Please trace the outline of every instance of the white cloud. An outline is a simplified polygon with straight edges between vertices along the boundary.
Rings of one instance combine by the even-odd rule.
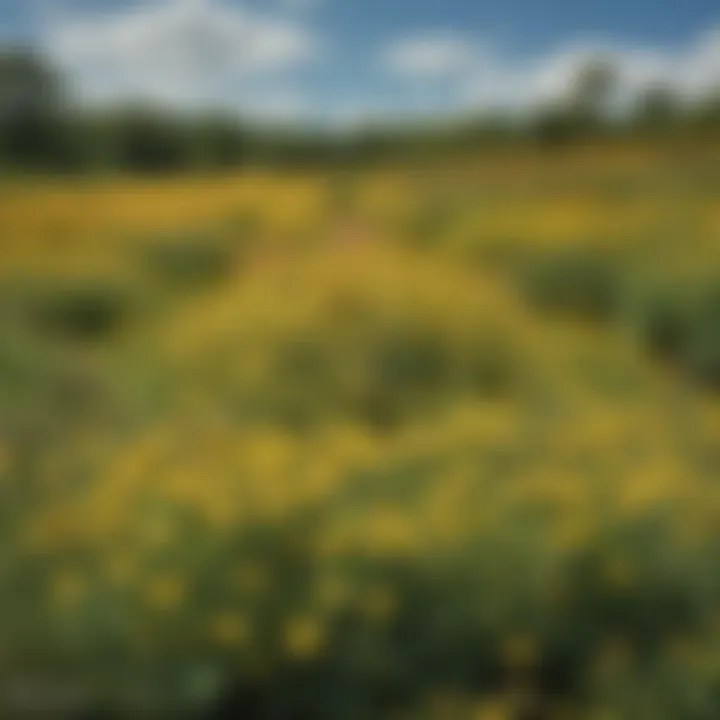
[[[528,86],[533,100],[540,101],[562,98],[571,88],[573,80],[583,66],[593,59],[602,59],[614,67],[617,77],[616,101],[622,104],[628,102],[650,87],[662,86],[672,90],[681,98],[692,100],[720,86],[720,32],[715,31],[699,37],[687,47],[673,51],[648,47],[631,47],[608,43],[589,43],[570,46],[542,60],[533,72],[528,73]]]
[[[441,31],[400,40],[390,45],[384,52],[383,63],[391,72],[403,77],[419,79],[438,79],[454,76],[468,72],[477,64],[482,56],[482,49],[474,42],[455,34]]]
[[[432,93],[433,81],[443,80],[443,86],[452,88],[461,108],[481,107],[524,108],[544,103],[561,101],[571,91],[573,82],[584,65],[594,59],[603,58],[617,70],[617,85],[615,101],[620,105],[627,104],[646,88],[659,85],[672,89],[679,97],[691,100],[720,86],[720,28],[702,34],[684,48],[674,49],[622,45],[608,42],[575,42],[546,54],[520,60],[497,50],[481,39],[443,33],[428,32],[398,40],[382,51],[380,58],[382,67],[399,78],[428,81],[427,90]]]
[[[262,15],[240,8],[223,5],[215,0],[157,0],[149,4],[87,16],[58,16],[48,25],[44,42],[47,52],[71,74],[84,96],[92,100],[107,100],[136,97],[186,105],[241,105],[244,92],[261,79],[264,85],[289,75],[318,55],[319,41],[307,26],[276,14]]]
[[[192,107],[219,106],[282,118],[309,117],[350,125],[362,118],[388,116],[399,113],[434,114],[481,108],[524,108],[564,98],[583,63],[600,55],[615,65],[619,77],[617,101],[625,104],[647,86],[661,84],[690,100],[720,85],[720,28],[704,33],[683,47],[673,49],[581,39],[533,57],[521,57],[493,41],[456,30],[437,28],[400,38],[377,51],[377,97],[365,84],[362,97],[352,95],[355,67],[333,67],[333,76],[348,75],[342,90],[343,101],[327,87],[311,101],[302,88],[308,88],[318,76],[304,72],[321,53],[322,45],[308,20],[313,16],[307,12],[327,0],[267,0],[263,14],[224,0],[145,0],[141,3],[90,14],[51,12],[45,13],[44,49],[68,71],[84,97],[92,101],[144,98]],[[49,9],[65,6],[65,0],[34,0]],[[394,85],[390,95],[383,83],[388,74],[406,85]]]
[[[674,85],[687,94],[696,95],[720,86],[720,26],[705,34],[682,60],[668,69]]]
[[[322,4],[323,0],[279,0],[280,5],[291,10],[306,11],[314,10]]]
[[[242,106],[243,114],[250,119],[263,123],[278,124],[282,125],[302,121],[307,118],[311,110],[311,106],[307,98],[299,92],[289,89],[279,89],[267,92],[260,92],[256,95],[245,97]]]

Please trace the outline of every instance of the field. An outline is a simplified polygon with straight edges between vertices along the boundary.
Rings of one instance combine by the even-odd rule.
[[[714,148],[587,147],[387,168],[290,171],[252,170],[228,177],[6,182],[0,190],[0,703],[2,717],[369,719],[516,720],[711,720],[720,716],[720,157]]]

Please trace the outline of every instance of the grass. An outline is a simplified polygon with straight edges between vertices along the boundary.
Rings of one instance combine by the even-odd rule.
[[[159,281],[180,289],[206,286],[231,276],[235,268],[236,254],[228,243],[208,233],[195,233],[182,235],[149,244],[146,253],[146,261],[149,269]]]
[[[576,149],[559,157],[523,154],[455,164],[450,170],[374,169],[343,178],[263,173],[228,178],[106,182],[101,188],[21,185],[1,198],[0,315],[0,614],[7,622],[0,641],[0,705],[7,716],[28,711],[18,687],[41,688],[40,717],[457,718],[654,718],[712,720],[718,716],[720,574],[718,564],[720,408],[718,401],[717,209],[704,168],[712,157],[683,156],[671,167],[661,151],[628,148]],[[364,242],[345,243],[337,230],[350,210]],[[667,230],[685,227],[682,245]]]

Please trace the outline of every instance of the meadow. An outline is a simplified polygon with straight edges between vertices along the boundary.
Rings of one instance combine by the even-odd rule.
[[[203,177],[7,181],[0,188],[0,704],[2,717],[367,719],[518,720],[713,720],[720,715],[720,159],[716,147],[588,146],[362,169],[267,170]]]

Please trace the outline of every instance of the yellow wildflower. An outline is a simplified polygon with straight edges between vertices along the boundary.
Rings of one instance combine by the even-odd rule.
[[[320,653],[325,642],[325,632],[321,622],[315,617],[307,615],[292,618],[285,624],[284,639],[284,644],[289,655],[297,659],[312,659]]]
[[[182,604],[186,594],[186,582],[181,578],[173,576],[166,576],[155,579],[151,582],[148,588],[148,600],[157,610],[167,611],[175,609]]]
[[[210,626],[210,634],[215,643],[221,646],[228,647],[236,647],[246,645],[250,637],[251,627],[249,620],[244,614],[237,612],[224,612],[218,614],[211,619]]]

